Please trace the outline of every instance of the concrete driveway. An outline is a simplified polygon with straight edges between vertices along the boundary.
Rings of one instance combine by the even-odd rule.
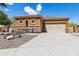
[[[29,41],[24,43],[25,44],[22,44],[18,47],[14,48],[0,49],[0,55],[4,55],[8,56],[6,55],[20,56],[79,56],[79,36],[74,35],[72,34],[60,32],[48,32],[50,33],[45,33],[37,34],[35,35],[39,35],[33,38]],[[26,36],[29,34],[24,34]],[[34,35],[36,34],[31,34]]]

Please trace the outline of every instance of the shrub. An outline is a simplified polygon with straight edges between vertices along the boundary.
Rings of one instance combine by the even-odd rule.
[[[78,26],[74,23],[71,23],[67,25],[70,27],[74,27]]]

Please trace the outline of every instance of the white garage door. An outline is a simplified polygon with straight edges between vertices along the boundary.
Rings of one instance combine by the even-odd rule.
[[[46,24],[47,33],[48,32],[53,32],[51,31],[58,32],[65,32],[65,24]]]

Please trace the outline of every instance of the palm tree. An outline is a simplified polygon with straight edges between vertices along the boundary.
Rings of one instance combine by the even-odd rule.
[[[6,7],[5,8],[8,6],[4,3],[0,3],[1,8],[2,7]]]

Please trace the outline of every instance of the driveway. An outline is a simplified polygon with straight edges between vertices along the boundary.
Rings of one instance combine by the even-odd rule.
[[[4,55],[8,56],[6,55],[20,56],[79,56],[79,37],[72,34],[60,32],[50,32],[46,33],[34,34],[31,35],[38,35],[32,38],[30,38],[32,39],[27,42],[25,42],[17,47],[13,48],[15,47],[12,48],[2,49],[0,49],[0,55]],[[21,38],[23,39],[27,39],[27,37],[27,36],[28,34],[25,34],[22,36],[26,37],[26,38]]]

